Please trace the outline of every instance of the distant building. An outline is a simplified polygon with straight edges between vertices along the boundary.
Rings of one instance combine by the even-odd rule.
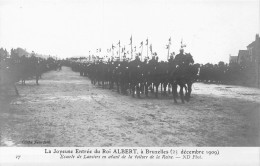
[[[239,50],[237,58],[237,62],[238,64],[242,64],[242,63],[251,65],[255,69],[253,73],[253,79],[254,77],[256,81],[255,83],[256,87],[260,88],[260,39],[259,34],[256,34],[255,39],[254,41],[247,46],[247,50]],[[235,57],[230,56],[230,61],[235,61]]]
[[[252,59],[249,55],[249,54],[248,50],[239,50],[238,56],[237,59],[237,63],[240,64],[243,62],[247,62],[252,61]]]
[[[254,41],[247,46],[247,50],[250,58],[250,61],[254,64],[251,64],[255,66],[256,78],[256,87],[260,88],[260,66],[259,68],[260,64],[260,39],[259,34],[256,34],[255,39],[255,41]]]
[[[256,34],[255,41],[254,41],[247,46],[247,49],[251,62],[256,62],[258,58],[260,59],[259,56],[260,58],[260,39],[259,34]]]
[[[230,54],[229,58],[229,62],[230,64],[233,63],[237,63],[238,56],[231,56]]]
[[[237,59],[237,63],[240,64],[244,61],[245,62],[257,62],[257,58],[259,58],[260,60],[260,39],[259,34],[256,34],[255,41],[254,41],[247,46],[247,50],[239,50],[238,56]]]

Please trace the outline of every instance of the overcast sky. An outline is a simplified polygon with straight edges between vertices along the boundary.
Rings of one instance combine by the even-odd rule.
[[[228,62],[229,54],[233,55],[237,55],[239,49],[243,49],[255,39],[256,33],[259,33],[259,0],[0,0],[0,46],[8,49],[20,47],[25,48],[30,52],[33,50],[38,53],[57,56],[62,58],[74,56],[88,56],[90,51],[95,54],[97,48],[101,48],[103,54],[107,54],[106,49],[111,48],[112,42],[115,46],[120,39],[122,46],[129,50],[130,37],[133,36],[133,46],[136,46],[138,52],[141,41],[145,42],[147,37],[155,52],[157,52],[161,60],[165,60],[167,56],[166,44],[171,36],[172,40],[171,51],[179,52],[181,39],[183,39],[183,43],[187,45],[184,51],[192,53],[196,63],[216,63],[220,61]],[[143,49],[143,54],[146,55],[147,49],[145,45]]]

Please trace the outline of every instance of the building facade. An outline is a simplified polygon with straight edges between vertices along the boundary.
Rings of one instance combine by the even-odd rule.
[[[239,56],[231,56],[230,54],[229,59],[229,64],[233,63],[237,63],[238,57]]]
[[[247,46],[247,50],[250,57],[251,62],[257,62],[259,58],[260,54],[259,56],[260,50],[260,41],[259,34],[256,34],[255,41],[254,41]]]
[[[255,41],[254,41],[247,46],[247,50],[251,61],[254,66],[255,66],[256,80],[256,87],[260,88],[260,66],[259,68],[260,64],[260,41],[259,34],[256,34]]]
[[[247,47],[247,50],[239,50],[237,58],[237,63],[241,65],[245,64],[249,65],[253,67],[253,71],[250,73],[253,73],[252,77],[253,77],[255,81],[254,85],[259,88],[260,86],[260,50],[260,39],[259,34],[256,34],[255,39],[254,41],[250,43]]]

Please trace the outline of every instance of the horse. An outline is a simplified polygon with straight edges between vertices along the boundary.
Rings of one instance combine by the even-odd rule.
[[[130,86],[132,94],[132,97],[135,97],[135,92],[137,93],[137,97],[140,98],[140,94],[141,88],[144,83],[144,75],[142,62],[137,60],[136,60],[129,62],[129,74]]]
[[[179,84],[180,90],[180,97],[183,104],[185,99],[188,103],[189,102],[191,93],[192,91],[192,85],[196,80],[198,78],[199,64],[194,64],[196,65],[189,64],[191,65],[184,67],[186,68],[177,68],[172,74],[172,82],[173,94],[174,102],[177,103],[177,101],[176,99],[178,95],[177,92],[177,88]],[[183,91],[185,88],[185,96]]]
[[[166,70],[164,66],[166,64],[162,63],[158,63],[158,62],[151,65],[148,64],[148,70],[146,76],[146,82],[145,93],[148,98],[148,87],[152,85],[153,86],[156,88],[155,97],[158,98],[158,89],[160,84],[165,87],[165,91],[166,89],[165,85],[167,85],[166,83],[167,75]]]
[[[184,103],[184,99],[187,101],[189,101],[192,88],[191,90],[191,87],[193,82],[198,72],[198,65],[193,65],[194,61],[192,55],[189,53],[183,55],[181,54],[176,55],[176,56],[173,63],[175,64],[175,68],[172,72],[170,77],[173,91],[172,89],[172,91],[175,104],[177,101],[176,99],[178,95],[177,92],[177,88],[179,84],[180,87],[180,96],[182,103]],[[185,95],[185,99],[183,89],[185,89],[186,94]]]

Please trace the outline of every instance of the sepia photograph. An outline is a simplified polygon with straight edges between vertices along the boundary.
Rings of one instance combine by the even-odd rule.
[[[260,0],[255,0],[0,0],[0,147],[260,147],[260,142],[260,12]]]

